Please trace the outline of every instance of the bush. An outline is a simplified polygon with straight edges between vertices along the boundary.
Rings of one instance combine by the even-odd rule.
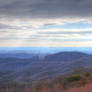
[[[84,74],[86,78],[87,77],[88,77],[92,74],[89,72],[87,72]]]
[[[72,82],[79,81],[83,78],[82,77],[81,75],[73,75],[69,77],[68,80],[68,81]]]

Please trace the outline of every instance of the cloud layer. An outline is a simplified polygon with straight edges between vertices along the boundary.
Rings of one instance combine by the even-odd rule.
[[[92,0],[6,0],[8,1],[4,0],[0,0],[0,12],[2,15],[6,15],[18,17],[18,16],[23,17],[28,17],[43,18],[54,18],[69,17],[67,16],[72,17],[86,17],[90,16],[91,18],[92,12],[91,13],[92,5]]]
[[[88,46],[88,47],[92,46],[92,36],[91,38],[92,33],[92,29],[91,25],[89,29],[89,27],[92,23],[92,0],[0,0],[0,46],[42,46],[65,46]],[[86,25],[86,28],[83,27],[85,27],[84,24]],[[71,24],[74,24],[72,27]],[[68,27],[71,26],[71,28]]]

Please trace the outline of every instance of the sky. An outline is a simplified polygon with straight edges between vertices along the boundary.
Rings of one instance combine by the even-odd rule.
[[[52,54],[60,52],[81,52],[89,54],[92,54],[92,47],[0,47],[0,53],[9,53],[7,54],[12,53],[31,53],[32,55],[32,53],[36,54],[34,53],[39,54],[44,54],[42,55],[47,54]]]
[[[92,0],[0,0],[0,47],[92,47]]]

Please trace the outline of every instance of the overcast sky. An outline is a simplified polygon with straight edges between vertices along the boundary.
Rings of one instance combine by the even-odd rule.
[[[92,47],[92,0],[0,0],[0,47],[23,47],[21,46],[26,47]]]

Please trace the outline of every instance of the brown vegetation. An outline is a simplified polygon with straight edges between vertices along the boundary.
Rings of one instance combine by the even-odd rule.
[[[74,74],[70,76],[67,76],[69,77],[62,79],[64,78],[58,77],[60,78],[56,78],[52,80],[41,80],[37,83],[32,85],[25,85],[11,86],[8,85],[8,87],[4,87],[0,88],[0,92],[92,92],[92,76],[90,72],[87,72],[85,73],[77,75],[79,74],[76,75]]]

